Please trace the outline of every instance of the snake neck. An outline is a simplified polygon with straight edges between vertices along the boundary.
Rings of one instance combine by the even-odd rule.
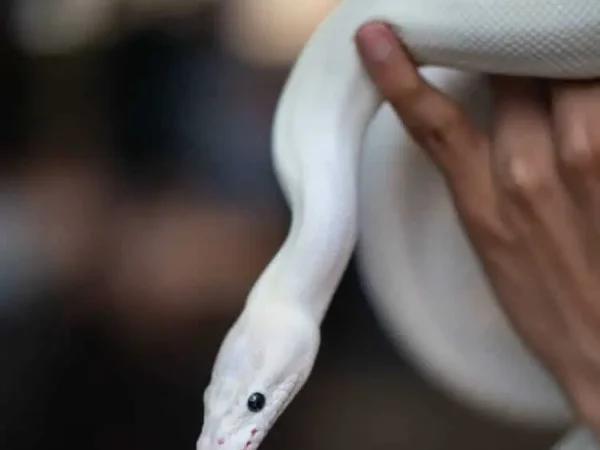
[[[321,323],[353,252],[357,235],[357,172],[360,149],[365,128],[381,101],[362,69],[353,41],[353,34],[359,24],[360,9],[355,2],[346,2],[326,20],[316,32],[300,56],[280,98],[275,117],[273,132],[273,157],[277,176],[291,211],[292,221],[286,240],[255,285],[247,303],[264,308],[273,302],[284,302]]]
[[[357,189],[358,165],[364,132],[382,100],[364,70],[354,44],[354,35],[361,24],[373,19],[393,21],[394,17],[403,17],[411,23],[426,23],[430,7],[414,7],[414,2],[407,0],[345,0],[322,22],[300,54],[281,94],[273,125],[273,158],[278,179],[291,210],[292,224],[285,242],[254,285],[247,302],[247,308],[262,312],[275,302],[287,304],[318,322],[322,321],[354,249],[357,235]],[[441,3],[446,0],[420,0]]]

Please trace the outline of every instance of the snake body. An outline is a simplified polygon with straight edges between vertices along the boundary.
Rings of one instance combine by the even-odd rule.
[[[317,29],[299,56],[280,98],[273,129],[273,156],[277,175],[292,212],[292,224],[285,242],[252,288],[242,312],[221,345],[205,395],[204,425],[197,446],[198,450],[254,450],[307,380],[319,348],[321,323],[357,242],[358,232],[358,183],[364,134],[383,101],[363,70],[352,38],[360,25],[372,20],[382,20],[394,26],[415,59],[423,65],[444,67],[467,72],[578,79],[600,76],[600,1],[591,0],[347,0],[341,3]],[[390,228],[384,239],[394,240],[394,230]],[[468,312],[458,310],[454,313],[459,316]],[[394,260],[385,263],[393,267]]]

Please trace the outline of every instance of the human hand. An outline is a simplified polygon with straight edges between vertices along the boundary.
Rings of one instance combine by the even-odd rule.
[[[420,145],[444,176],[458,213],[500,302],[519,334],[562,385],[576,412],[597,431],[600,427],[600,82],[549,82],[523,78],[493,77],[494,119],[491,133],[478,128],[454,101],[427,84],[391,30],[382,24],[368,24],[358,31],[356,41],[365,66],[384,98],[390,103],[415,141]]]

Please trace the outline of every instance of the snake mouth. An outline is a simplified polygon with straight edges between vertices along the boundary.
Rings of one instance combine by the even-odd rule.
[[[260,433],[258,428],[254,427],[250,432],[250,436],[245,444],[244,448],[239,450],[253,450],[257,449],[259,445],[260,445],[264,437],[262,433]]]
[[[252,427],[249,432],[243,432],[229,437],[220,436],[217,438],[201,434],[201,435],[197,442],[196,449],[199,450],[256,450],[262,442],[264,435],[257,427]],[[246,439],[242,439],[243,436]]]

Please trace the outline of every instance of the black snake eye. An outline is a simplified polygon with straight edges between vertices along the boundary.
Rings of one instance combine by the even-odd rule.
[[[266,403],[266,398],[262,393],[256,392],[251,395],[248,399],[247,404],[249,411],[256,413],[261,411],[264,407]]]

